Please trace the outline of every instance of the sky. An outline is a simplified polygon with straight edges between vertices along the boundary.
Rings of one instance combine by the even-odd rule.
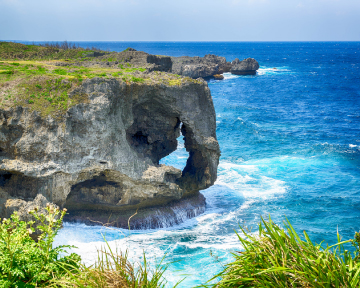
[[[0,40],[57,41],[212,41],[360,41],[360,0],[205,0],[61,0],[0,0]]]

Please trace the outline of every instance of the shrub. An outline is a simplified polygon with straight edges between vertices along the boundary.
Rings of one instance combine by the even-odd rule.
[[[52,244],[57,233],[62,225],[62,221],[66,211],[61,211],[49,205],[46,209],[48,215],[39,215],[36,209],[30,212],[40,224],[36,227],[40,231],[40,235],[36,241],[29,236],[36,231],[33,227],[34,221],[26,222],[20,221],[16,211],[9,220],[4,218],[0,224],[0,287],[38,287],[47,286],[54,277],[60,277],[68,272],[63,268],[65,264],[77,268],[80,262],[80,256],[73,254],[61,258],[60,253],[66,253],[64,249],[72,247],[66,245],[53,248]]]
[[[360,255],[359,251],[360,237],[359,233],[355,233],[355,240],[342,241],[338,233],[338,242],[334,245],[324,248],[321,244],[313,244],[304,230],[304,236],[305,240],[302,240],[288,221],[284,223],[286,229],[282,229],[271,221],[270,217],[268,222],[262,219],[259,228],[258,235],[251,234],[240,227],[246,238],[238,237],[243,247],[243,252],[233,253],[234,258],[234,262],[227,264],[224,270],[220,273],[212,278],[209,282],[221,276],[221,280],[217,283],[209,286],[222,287],[322,287],[360,287]],[[350,243],[356,248],[353,254],[344,248],[344,243]]]
[[[144,79],[143,78],[131,76],[131,79],[130,80],[134,82],[144,82]]]
[[[47,71],[47,69],[41,66],[38,66],[38,72],[41,74],[45,74]]]
[[[167,282],[163,275],[171,263],[163,265],[163,259],[154,269],[150,269],[144,254],[143,263],[135,266],[129,262],[127,253],[114,252],[105,240],[106,247],[98,252],[98,261],[92,266],[88,267],[80,263],[80,256],[74,253],[61,257],[66,252],[64,248],[76,248],[72,246],[65,245],[54,248],[53,243],[54,239],[62,225],[62,221],[67,209],[61,211],[49,204],[46,208],[47,215],[39,214],[36,208],[28,213],[33,215],[37,223],[36,231],[33,227],[34,221],[25,222],[20,221],[16,211],[9,219],[3,219],[0,225],[0,288],[20,287],[97,287],[148,288],[164,288]],[[34,231],[40,232],[40,236],[34,237]]]
[[[56,74],[61,75],[66,75],[67,73],[68,72],[64,69],[58,68],[60,69],[55,69],[52,71]]]
[[[0,71],[0,74],[5,74],[10,75],[14,74],[14,70],[6,70],[4,71]]]

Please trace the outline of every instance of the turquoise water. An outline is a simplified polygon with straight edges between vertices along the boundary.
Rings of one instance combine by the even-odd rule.
[[[97,46],[104,49],[120,51],[130,46],[153,54],[203,56],[209,53],[224,56],[230,61],[237,57],[241,59],[248,57],[256,58],[261,64],[257,76],[236,76],[225,73],[225,80],[208,82],[213,97],[217,118],[217,135],[222,153],[218,170],[218,179],[215,185],[203,192],[207,200],[206,213],[177,226],[161,230],[129,231],[66,223],[57,238],[57,243],[76,245],[85,262],[91,264],[96,257],[96,249],[103,245],[102,233],[106,233],[106,237],[112,247],[128,249],[132,260],[140,260],[144,250],[151,264],[157,262],[166,254],[166,262],[179,261],[172,264],[166,276],[171,284],[188,275],[180,287],[189,287],[201,283],[222,269],[222,264],[231,261],[231,252],[241,249],[234,231],[240,224],[255,227],[261,216],[270,216],[279,224],[287,217],[299,231],[306,230],[315,242],[335,243],[337,228],[344,239],[353,238],[354,232],[360,229],[360,42],[315,42],[311,43],[293,42],[216,43],[124,42],[79,42],[84,46]],[[180,137],[178,150],[161,161],[180,168],[185,165],[187,155]]]

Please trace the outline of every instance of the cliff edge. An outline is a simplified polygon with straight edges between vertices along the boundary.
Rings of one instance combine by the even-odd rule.
[[[157,71],[154,67],[166,67],[169,62],[156,58],[150,67],[141,68],[131,64],[125,67],[109,65],[103,61],[102,66],[93,61],[84,61],[81,66],[75,65],[77,60],[66,61],[52,60],[31,61],[25,60],[1,60],[0,65],[0,96],[3,101],[0,107],[0,217],[7,217],[15,210],[21,211],[30,206],[39,194],[45,197],[40,203],[51,202],[61,207],[67,208],[69,213],[68,220],[92,223],[108,223],[114,226],[127,228],[129,216],[134,215],[129,223],[132,229],[165,227],[179,223],[204,211],[205,199],[198,191],[208,188],[215,182],[220,151],[216,136],[215,112],[209,88],[204,80],[185,77]],[[189,154],[186,166],[183,171],[170,166],[159,165],[159,160],[176,150],[179,134],[184,135],[185,147]]]

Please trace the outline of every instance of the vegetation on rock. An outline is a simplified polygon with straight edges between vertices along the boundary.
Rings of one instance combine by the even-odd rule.
[[[171,86],[187,83],[200,83],[200,81],[163,72],[149,73],[146,67],[136,67],[132,64],[128,63],[116,64],[126,50],[120,53],[100,51],[101,57],[87,57],[88,54],[96,51],[88,50],[67,44],[67,42],[42,46],[36,45],[27,45],[9,42],[0,42],[0,108],[5,109],[18,106],[28,107],[32,111],[38,111],[43,116],[61,116],[71,107],[80,103],[87,102],[88,98],[87,94],[71,93],[76,88],[82,85],[83,80],[98,77],[107,79],[115,78],[128,84],[135,83],[160,83]],[[115,65],[103,65],[105,61],[111,62]]]

